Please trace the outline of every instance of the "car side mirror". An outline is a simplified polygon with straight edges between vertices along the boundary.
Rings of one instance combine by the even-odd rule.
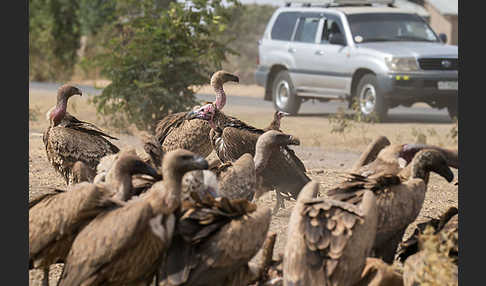
[[[346,45],[346,41],[343,34],[341,33],[334,34],[334,33],[329,35],[329,43],[332,44],[340,45],[344,46]]]
[[[447,43],[447,35],[443,33],[441,33],[440,32],[439,37],[443,43]]]

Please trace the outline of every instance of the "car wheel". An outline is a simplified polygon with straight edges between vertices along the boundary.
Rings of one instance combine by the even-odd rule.
[[[458,113],[457,102],[450,102],[447,107],[448,113],[450,117],[452,120],[456,119],[457,121],[458,117]]]
[[[377,120],[382,122],[386,120],[387,115],[388,111],[388,107],[383,94],[379,88],[377,82],[376,76],[372,74],[365,74],[360,80],[357,87],[356,98],[358,105],[358,111],[363,115],[366,120]]]
[[[276,76],[273,82],[272,93],[273,102],[275,109],[295,115],[297,114],[301,104],[301,99],[297,96],[293,85],[289,75],[286,70],[281,70]]]

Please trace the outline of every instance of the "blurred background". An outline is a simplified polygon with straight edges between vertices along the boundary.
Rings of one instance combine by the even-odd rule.
[[[208,85],[212,73],[219,69],[225,69],[240,76],[240,85],[229,84],[225,86],[230,97],[225,111],[257,126],[264,126],[271,120],[273,112],[272,102],[263,101],[264,88],[255,84],[255,73],[258,57],[258,44],[269,19],[278,7],[285,5],[284,0],[201,0],[185,1],[163,0],[29,0],[29,113],[31,131],[40,132],[49,124],[44,118],[45,112],[54,105],[57,87],[67,82],[79,85],[86,96],[71,99],[69,109],[80,117],[120,133],[133,134],[133,130],[152,130],[156,122],[168,114],[190,109],[198,102],[214,99],[213,91]],[[282,126],[300,134],[302,125],[313,126],[322,129],[304,140],[304,145],[318,146],[329,132],[340,134],[332,142],[348,147],[367,144],[373,137],[389,128],[398,141],[427,137],[431,141],[443,144],[456,144],[458,122],[451,122],[446,111],[430,109],[424,104],[418,112],[402,109],[392,114],[391,121],[386,124],[371,124],[354,121],[341,112],[339,104],[326,104],[331,108],[310,107],[313,103],[304,104],[303,114],[285,119]],[[396,6],[413,10],[427,20],[436,33],[445,33],[449,44],[458,45],[458,19],[457,0],[395,0]],[[400,124],[405,130],[398,128],[392,124]],[[348,140],[356,135],[360,140]]]

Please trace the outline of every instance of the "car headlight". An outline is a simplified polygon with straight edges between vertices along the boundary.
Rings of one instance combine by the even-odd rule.
[[[385,57],[385,62],[390,70],[393,71],[402,72],[415,71],[419,70],[419,67],[416,58],[412,57],[404,57],[400,58],[396,57],[387,57],[386,59]]]

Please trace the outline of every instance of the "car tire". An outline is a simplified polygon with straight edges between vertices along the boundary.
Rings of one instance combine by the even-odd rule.
[[[378,85],[377,77],[373,74],[366,74],[359,80],[356,91],[356,96],[354,97],[357,101],[358,105],[357,107],[359,112],[363,115],[365,120],[384,122],[387,118],[388,106],[383,94]]]
[[[451,120],[458,119],[458,111],[457,102],[453,101],[455,102],[450,102],[447,106],[448,113]]]
[[[275,109],[281,111],[286,112],[292,115],[296,115],[299,111],[302,100],[297,95],[294,87],[287,70],[283,70],[278,72],[273,82],[272,90],[272,94],[273,104]]]

